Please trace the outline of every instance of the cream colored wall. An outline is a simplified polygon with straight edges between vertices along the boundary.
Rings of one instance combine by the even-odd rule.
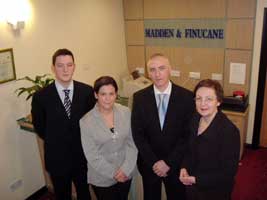
[[[252,64],[251,82],[250,85],[250,95],[249,100],[250,106],[250,110],[248,122],[247,143],[250,144],[252,143],[253,131],[254,126],[254,122],[256,106],[257,89],[258,85],[258,77],[260,60],[261,46],[262,31],[263,25],[264,8],[267,8],[267,0],[259,0],[257,1],[256,22],[255,26],[254,43],[254,48]]]
[[[91,84],[99,75],[112,75],[119,81],[121,77],[128,73],[125,44],[123,12],[121,0],[58,0],[54,1],[31,1],[32,16],[20,33],[14,33],[5,22],[0,22],[0,49],[13,48],[15,60],[16,71],[17,77],[22,77],[26,75],[33,76],[39,74],[50,73],[51,55],[56,49],[65,47],[71,49],[75,55],[77,68],[76,70],[75,79]],[[24,199],[42,187],[44,184],[38,151],[34,134],[20,130],[16,123],[16,119],[23,117],[30,112],[30,101],[26,102],[23,97],[17,98],[14,93],[15,89],[27,83],[11,81],[0,85],[0,105],[1,109],[0,118],[1,125],[0,140],[0,171],[1,175],[0,186],[0,199],[15,200],[19,200]],[[9,185],[18,178],[23,181],[22,187],[14,192],[10,192]]]

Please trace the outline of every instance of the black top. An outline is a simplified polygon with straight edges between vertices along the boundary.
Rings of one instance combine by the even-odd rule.
[[[237,171],[239,158],[240,144],[240,140],[239,131],[235,125],[219,110],[215,117],[207,129],[200,135],[197,134],[199,124],[200,116],[199,114],[194,114],[191,125],[191,134],[189,143],[182,167],[186,168],[189,174],[196,177],[196,186],[202,190],[208,190],[213,189],[227,192],[231,192],[233,185],[235,175]]]

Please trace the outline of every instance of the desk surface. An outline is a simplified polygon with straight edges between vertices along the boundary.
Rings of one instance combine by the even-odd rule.
[[[245,112],[232,111],[228,110],[223,110],[222,109],[223,113],[237,116],[247,116],[249,110],[249,106],[248,106],[245,111]]]

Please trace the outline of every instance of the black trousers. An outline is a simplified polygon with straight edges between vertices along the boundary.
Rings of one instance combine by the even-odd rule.
[[[89,190],[89,186],[87,182],[87,171],[85,170],[73,170],[73,171],[67,174],[61,175],[55,175],[50,173],[50,175],[54,190],[56,198],[56,200],[71,200],[72,198],[72,183],[73,181],[75,187],[77,196],[77,200],[91,200],[91,198]]]
[[[199,188],[194,185],[190,186],[186,186],[186,194],[187,200],[231,200],[231,192],[224,191],[217,189],[219,190],[214,189],[206,190],[208,189],[204,190]],[[223,189],[222,187],[221,189]]]
[[[144,200],[161,200],[161,193],[162,183],[164,184],[166,193],[167,200],[185,200],[185,188],[183,184],[179,181],[178,172],[175,176],[174,174],[168,176],[164,178],[151,178],[146,176],[142,176],[143,184],[144,196]]]
[[[97,200],[126,200],[128,199],[128,195],[130,188],[131,184],[131,180],[130,180],[123,183],[116,183],[116,184],[109,187],[100,187],[92,185],[92,186],[97,198]]]

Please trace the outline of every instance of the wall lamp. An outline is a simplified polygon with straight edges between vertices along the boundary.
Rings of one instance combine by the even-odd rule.
[[[11,26],[13,30],[19,30],[24,28],[25,22],[29,19],[30,13],[30,5],[28,0],[0,0],[1,14],[3,19]]]
[[[25,21],[11,21],[7,20],[7,23],[11,26],[13,30],[16,30],[23,29],[25,25]]]

